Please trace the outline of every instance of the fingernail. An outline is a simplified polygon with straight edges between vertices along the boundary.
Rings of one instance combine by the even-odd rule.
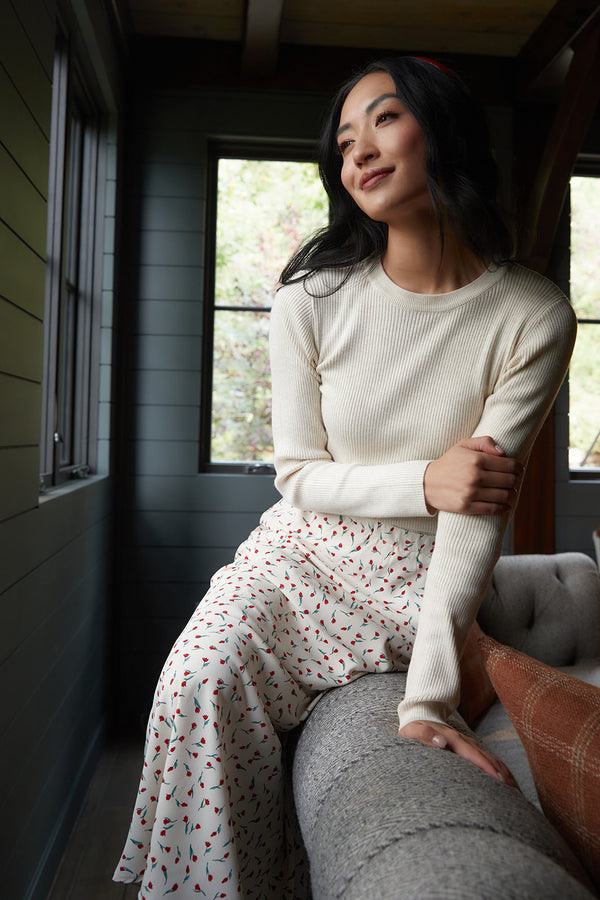
[[[502,782],[503,782],[504,784],[505,780],[501,772],[500,771],[496,771],[496,778]]]
[[[501,447],[497,444],[495,444],[495,448],[498,452],[503,453],[504,453],[503,448]]]
[[[432,743],[441,748],[443,748],[447,746],[447,740],[442,737],[438,735],[435,735],[432,739]]]

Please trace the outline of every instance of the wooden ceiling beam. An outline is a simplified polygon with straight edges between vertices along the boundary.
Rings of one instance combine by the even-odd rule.
[[[518,93],[523,96],[535,90],[539,83],[543,83],[548,73],[556,69],[560,81],[570,60],[569,49],[577,39],[582,38],[587,30],[592,32],[600,19],[600,6],[597,0],[558,0],[547,15],[522,48],[517,59],[520,71],[518,82]],[[550,79],[556,81],[556,77],[552,78],[552,73]]]
[[[359,48],[309,47],[282,44],[276,71],[270,76],[241,78],[240,46],[237,42],[213,41],[198,39],[164,38],[143,35],[131,38],[133,62],[130,75],[141,85],[168,89],[191,88],[263,89],[280,92],[321,93],[330,98],[346,78],[373,60],[402,52],[389,48]],[[483,56],[462,56],[445,54],[442,59],[448,66],[457,70],[469,84],[477,85],[477,96],[487,105],[511,105],[514,95],[514,59]]]
[[[534,182],[524,224],[526,240],[523,256],[527,259],[527,264],[539,271],[545,271],[551,254],[560,215],[568,189],[569,179],[579,150],[600,100],[600,18],[595,28],[576,41],[573,55],[556,112],[548,135],[540,149]]]
[[[131,19],[131,16],[127,0],[111,0],[109,7],[113,28],[116,34],[117,41],[126,58],[129,58],[129,37],[134,31]]]
[[[246,0],[246,12],[245,31],[242,52],[242,79],[267,78],[274,75],[277,67],[279,48],[279,38],[283,6],[283,0]]]

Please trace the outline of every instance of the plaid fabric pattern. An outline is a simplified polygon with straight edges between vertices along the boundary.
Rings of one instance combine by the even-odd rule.
[[[562,834],[588,870],[596,886],[600,889],[600,689],[574,677],[558,671],[488,637],[483,637],[478,641],[491,681],[526,750],[541,805],[548,818]]]

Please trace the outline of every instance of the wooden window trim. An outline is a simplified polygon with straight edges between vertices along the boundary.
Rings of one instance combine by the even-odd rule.
[[[40,458],[40,487],[43,492],[75,477],[84,477],[94,471],[97,465],[98,399],[100,348],[100,317],[106,153],[103,143],[102,116],[86,86],[65,29],[59,25],[55,54],[48,198],[48,245],[44,332],[44,372],[42,398]],[[71,129],[73,121],[81,131],[78,140]],[[78,156],[74,167],[69,155],[74,147]],[[66,272],[69,255],[72,270]]]

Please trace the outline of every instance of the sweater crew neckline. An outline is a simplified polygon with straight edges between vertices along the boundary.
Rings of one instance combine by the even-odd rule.
[[[436,294],[422,294],[409,291],[396,284],[386,273],[380,259],[368,270],[367,277],[378,289],[392,300],[407,307],[428,311],[442,311],[455,308],[476,299],[502,279],[508,270],[508,265],[491,266],[473,281],[451,292]]]

